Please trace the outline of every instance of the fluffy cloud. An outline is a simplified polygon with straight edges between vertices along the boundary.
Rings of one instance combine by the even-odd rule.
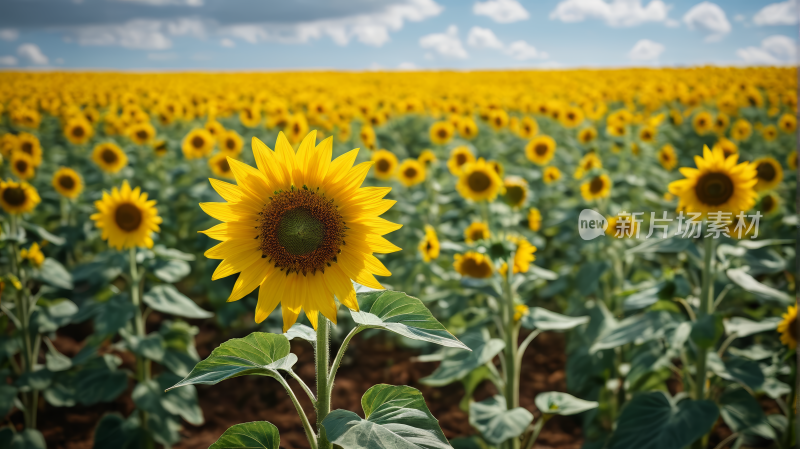
[[[17,39],[19,35],[19,34],[18,30],[9,28],[5,28],[7,29],[0,29],[0,40],[9,41],[13,41]]]
[[[47,56],[45,56],[37,45],[31,43],[27,43],[19,46],[17,50],[17,54],[23,59],[28,61],[30,64],[39,65],[44,65],[48,64],[49,60]]]
[[[662,0],[652,0],[644,7],[641,0],[613,0],[609,3],[604,0],[562,0],[550,14],[549,19],[570,23],[580,22],[590,19],[602,20],[612,27],[627,27],[636,26],[648,22],[666,22],[669,8]]]
[[[458,28],[454,25],[450,25],[445,33],[435,33],[424,36],[420,38],[419,43],[422,48],[429,49],[437,53],[442,56],[449,58],[464,59],[468,58],[468,54],[464,48],[458,34]]]
[[[530,16],[527,10],[519,3],[515,0],[491,0],[484,2],[478,2],[473,5],[473,14],[487,16],[496,22],[501,23],[511,23],[519,21],[527,20]]]
[[[222,40],[221,38],[220,44],[221,46],[229,48],[232,48],[236,46],[235,42],[231,39],[227,38],[223,38]]]
[[[416,70],[419,68],[412,62],[403,62],[398,65],[398,70]]]
[[[503,48],[503,44],[492,31],[492,30],[475,26],[470,29],[467,39],[467,44],[472,47],[479,48],[488,48],[501,49]]]
[[[64,39],[68,42],[76,42],[80,45],[87,46],[120,46],[125,48],[147,50],[162,50],[170,48],[173,44],[167,36],[166,23],[156,20],[133,20],[124,24],[118,25],[98,25],[84,26],[70,32]]]
[[[0,56],[0,65],[9,66],[13,66],[17,64],[17,58],[13,56]]]
[[[798,0],[788,0],[783,2],[775,3],[766,6],[759,11],[753,18],[754,23],[761,26],[768,25],[794,25],[798,23]]]
[[[646,39],[640,39],[628,53],[629,58],[634,61],[649,62],[656,61],[665,50],[665,46],[659,43]]]
[[[522,40],[518,40],[510,44],[506,50],[507,54],[508,54],[515,59],[522,61],[534,59],[545,59],[549,56],[546,52],[542,52],[538,50],[533,46]]]
[[[797,59],[797,50],[795,41],[787,36],[778,35],[774,35],[763,40],[760,47],[751,46],[737,50],[737,54],[746,64],[757,65],[774,65],[794,63]]]
[[[704,1],[691,8],[683,17],[683,22],[691,29],[698,29],[709,33],[705,40],[708,42],[718,41],[731,31],[731,25],[727,18],[726,14],[722,8],[715,4],[707,1]]]

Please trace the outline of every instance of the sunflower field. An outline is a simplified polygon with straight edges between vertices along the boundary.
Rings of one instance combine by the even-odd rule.
[[[796,303],[797,171],[797,76],[796,69],[699,67],[680,69],[446,72],[167,73],[156,74],[0,72],[0,373],[0,448],[163,448],[568,449],[792,448],[797,441],[797,310]]]

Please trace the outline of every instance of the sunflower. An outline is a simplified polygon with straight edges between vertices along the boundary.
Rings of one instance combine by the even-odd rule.
[[[686,167],[679,169],[685,178],[670,183],[668,187],[669,192],[679,197],[678,209],[693,212],[705,213],[718,211],[736,213],[750,210],[755,203],[756,193],[753,187],[757,182],[757,173],[754,165],[744,162],[737,165],[738,155],[733,155],[725,158],[723,152],[719,149],[713,151],[704,146],[703,157],[695,156],[696,169]]]
[[[461,136],[466,139],[470,140],[474,138],[478,135],[478,129],[477,125],[474,120],[470,117],[464,117],[459,120],[458,131]]]
[[[762,197],[756,209],[763,213],[766,216],[773,215],[779,210],[780,204],[780,197],[773,192],[769,192]]]
[[[182,150],[185,158],[189,160],[200,158],[209,155],[212,151],[214,147],[215,141],[213,137],[208,131],[203,128],[195,128],[187,134],[182,143]]]
[[[154,138],[156,133],[154,128],[149,122],[142,122],[131,125],[126,131],[127,136],[135,143],[139,145],[149,144]]]
[[[374,129],[368,125],[363,125],[360,130],[359,136],[363,143],[368,147],[373,147],[376,142],[376,137]]]
[[[794,350],[797,346],[798,337],[797,332],[797,312],[798,308],[796,304],[793,306],[789,306],[786,312],[782,316],[783,320],[778,325],[777,329],[780,334],[780,341],[791,350]]]
[[[751,163],[755,168],[757,173],[756,177],[758,181],[753,188],[757,191],[771,190],[780,184],[783,178],[783,169],[778,161],[771,157],[766,157],[755,160]]]
[[[576,107],[570,107],[565,110],[563,115],[561,117],[561,123],[567,128],[573,128],[579,125],[583,122],[585,117],[583,112],[580,108]]]
[[[677,165],[677,156],[673,146],[670,144],[665,144],[659,151],[657,155],[659,161],[663,168],[669,171],[673,170]]]
[[[83,181],[79,174],[73,169],[66,167],[62,167],[54,173],[52,180],[52,184],[56,191],[63,196],[70,199],[74,199],[83,191]]]
[[[719,148],[723,151],[723,154],[726,158],[734,154],[738,154],[738,147],[735,142],[732,141],[723,137],[722,137],[713,145],[712,150]]]
[[[545,184],[550,184],[560,179],[562,175],[561,171],[557,167],[549,166],[544,169],[543,176],[543,180]]]
[[[774,141],[776,138],[778,133],[776,127],[773,125],[769,125],[764,127],[761,131],[762,136],[765,141],[770,142]]]
[[[546,135],[542,135],[536,137],[528,142],[525,148],[525,152],[527,159],[541,166],[546,165],[554,156],[556,148],[556,141],[551,137]]]
[[[223,152],[234,157],[241,153],[243,146],[243,141],[240,135],[236,131],[230,130],[223,133],[218,137],[219,149]]]
[[[82,116],[76,116],[69,119],[64,127],[64,136],[72,143],[78,145],[88,142],[94,134],[94,129],[91,124]]]
[[[309,126],[305,116],[300,112],[289,117],[284,131],[292,144],[296,144],[302,140],[307,134],[309,130]]]
[[[398,177],[401,183],[407,187],[410,187],[416,185],[425,181],[426,173],[425,166],[415,159],[406,159],[399,165],[398,172]]]
[[[578,134],[578,140],[583,144],[587,144],[593,141],[598,135],[597,130],[593,127],[589,127],[580,130]]]
[[[710,113],[706,111],[704,111],[697,114],[694,118],[692,124],[695,131],[698,135],[704,135],[711,131],[713,127],[713,119]]]
[[[166,155],[168,151],[168,148],[166,140],[160,139],[152,143],[152,147],[155,154],[159,157]]]
[[[728,115],[724,113],[719,113],[715,119],[714,118],[713,128],[715,132],[721,135],[726,131],[730,123],[730,119]]]
[[[797,121],[796,117],[792,114],[783,114],[780,118],[778,122],[778,126],[780,130],[786,133],[792,133],[796,130],[797,126]]]
[[[338,140],[344,142],[349,141],[351,134],[351,127],[349,123],[340,123],[336,125],[337,131],[336,135]]]
[[[11,153],[17,149],[19,139],[17,135],[10,133],[4,133],[0,138],[0,154],[5,157],[9,157]]]
[[[537,122],[534,118],[530,117],[524,117],[520,122],[518,134],[521,138],[527,139],[531,139],[538,133],[539,127]]]
[[[374,173],[376,178],[383,180],[391,179],[394,175],[398,165],[398,159],[393,153],[387,150],[379,150],[374,152],[373,153],[371,159],[374,164]]]
[[[453,124],[448,121],[440,121],[432,124],[429,131],[429,134],[431,142],[438,145],[443,145],[449,142],[452,138],[455,132]]]
[[[417,160],[427,168],[438,161],[435,154],[430,149],[422,150],[422,153],[418,156]]]
[[[110,194],[104,190],[102,199],[95,202],[96,212],[89,217],[95,221],[95,225],[102,231],[101,238],[108,241],[109,245],[119,250],[140,247],[152,248],[153,244],[152,233],[160,230],[158,225],[162,222],[155,207],[156,201],[147,199],[147,193],[140,192],[140,187],[132,189],[126,179],[119,190],[115,186]]]
[[[623,124],[609,124],[606,129],[606,133],[611,136],[616,137],[621,137],[625,136],[627,132],[627,127]]]
[[[284,330],[290,329],[302,310],[316,329],[319,311],[335,324],[337,307],[333,296],[350,309],[359,310],[352,281],[378,290],[383,288],[373,275],[387,276],[391,274],[372,253],[388,253],[400,250],[381,236],[402,227],[378,217],[396,202],[382,199],[391,189],[387,187],[360,187],[372,163],[368,162],[353,166],[358,150],[353,150],[331,161],[333,142],[330,137],[315,147],[316,132],[312,131],[300,144],[296,154],[283,132],[279,134],[274,152],[256,138],[251,142],[258,169],[230,159],[239,186],[211,180],[212,185],[228,203],[200,203],[205,212],[223,222],[204,232],[210,237],[223,242],[206,252],[206,257],[223,260],[211,278],[217,279],[241,272],[227,301],[239,300],[260,286],[255,322],[262,322],[282,300]]]
[[[30,156],[20,151],[12,153],[10,164],[12,173],[18,178],[22,180],[28,180],[34,177],[35,173],[35,169],[33,165],[33,162]]]
[[[208,159],[208,165],[211,170],[215,175],[219,177],[230,178],[234,178],[234,176],[230,165],[228,161],[228,157],[232,155],[222,152],[215,155]]]
[[[581,185],[581,193],[585,201],[591,201],[596,199],[605,198],[609,196],[611,188],[611,180],[607,175],[603,174],[594,177]]]
[[[531,231],[538,232],[541,228],[542,221],[542,217],[541,213],[538,208],[530,208],[527,219],[528,219],[528,226]]]
[[[434,228],[429,225],[425,225],[425,235],[418,248],[425,262],[429,262],[438,258],[440,254],[440,244]]]
[[[26,154],[31,157],[31,160],[34,168],[38,168],[41,164],[43,159],[42,156],[42,148],[39,139],[34,135],[27,133],[20,133],[16,139],[16,145],[13,151],[18,151]]]
[[[116,143],[110,142],[107,142],[96,145],[92,153],[92,159],[105,173],[116,173],[118,172],[128,165],[128,159],[125,153]]]
[[[650,143],[654,142],[657,134],[656,128],[652,126],[646,126],[641,128],[639,132],[639,140],[646,143]]]
[[[515,248],[512,273],[515,274],[528,272],[530,265],[535,259],[533,253],[537,251],[537,248],[525,239],[520,237],[508,237],[508,240],[514,244]],[[504,261],[499,269],[500,274],[505,277],[507,272],[507,263]]]
[[[607,216],[606,218],[608,225],[605,232],[608,235],[615,238],[624,238],[636,235],[639,229],[639,222],[634,220],[627,216],[623,218],[622,216],[618,215],[616,216]]]
[[[493,131],[498,131],[506,127],[509,123],[509,117],[507,112],[501,109],[495,109],[490,112],[489,117],[489,122],[490,126],[495,130]]]
[[[574,179],[580,179],[587,173],[593,169],[598,168],[602,168],[602,162],[595,152],[589,152],[581,158],[574,174]]]
[[[0,206],[8,213],[16,215],[29,212],[42,201],[35,188],[25,182],[4,181],[0,180]]]
[[[21,249],[19,254],[20,258],[24,260],[28,260],[30,264],[36,267],[40,267],[43,263],[45,259],[45,257],[40,248],[39,244],[35,241],[29,248],[25,248]]]
[[[503,182],[496,172],[489,166],[483,158],[479,158],[476,162],[467,163],[462,168],[461,174],[457,183],[456,188],[462,197],[475,201],[487,200],[488,201],[493,201],[499,193],[504,193]]]
[[[513,319],[514,323],[518,323],[521,319],[529,313],[529,307],[525,305],[520,304],[516,304],[514,308],[514,312]]]
[[[482,222],[473,222],[465,229],[464,234],[466,243],[473,243],[481,240],[485,240],[490,238],[490,232],[489,228],[487,224]]]
[[[262,119],[260,111],[257,105],[251,106],[246,106],[241,109],[238,116],[240,121],[242,125],[249,128],[253,128],[259,125]]]
[[[494,269],[493,265],[490,259],[487,255],[473,251],[469,251],[464,254],[456,254],[454,257],[454,267],[457,272],[463,276],[484,279],[492,276]]]
[[[466,164],[474,162],[475,158],[467,146],[460,146],[452,149],[447,164],[450,173],[456,176],[460,176],[463,168]]]
[[[748,140],[752,133],[752,126],[750,122],[744,119],[738,119],[733,125],[731,129],[731,138],[738,141],[744,141]]]
[[[214,119],[208,119],[204,125],[204,127],[213,137],[218,138],[225,134],[226,130],[223,125]]]
[[[797,170],[797,166],[798,154],[797,150],[793,150],[787,157],[787,164],[790,169],[794,171]]]
[[[676,110],[677,109],[672,109],[670,112],[669,116],[669,120],[672,125],[677,126],[681,125],[683,122],[683,116],[680,111]]]
[[[498,176],[502,178],[505,172],[504,167],[499,161],[494,160],[490,160],[486,162],[495,172]]]
[[[504,181],[505,194],[503,195],[503,199],[507,204],[513,208],[519,208],[524,204],[528,196],[528,183],[522,178],[518,176],[507,176]]]

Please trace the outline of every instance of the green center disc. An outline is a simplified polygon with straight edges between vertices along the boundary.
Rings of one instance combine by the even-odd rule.
[[[295,255],[302,255],[307,254],[317,249],[323,241],[325,234],[324,224],[310,214],[309,210],[298,208],[285,212],[278,225],[277,234],[278,243],[285,248],[288,253]]]

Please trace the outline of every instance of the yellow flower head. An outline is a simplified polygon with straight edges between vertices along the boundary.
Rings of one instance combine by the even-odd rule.
[[[216,138],[219,138],[225,134],[226,130],[223,125],[214,119],[210,119],[205,123],[204,127],[210,134]]]
[[[714,121],[710,113],[705,111],[699,113],[694,116],[692,124],[695,131],[698,135],[705,135],[713,129]]]
[[[654,142],[657,135],[657,129],[652,126],[646,126],[641,128],[639,132],[639,140],[646,143],[650,143]]]
[[[28,248],[23,248],[20,252],[20,257],[24,260],[28,260],[30,264],[36,267],[40,267],[43,263],[45,259],[45,257],[40,248],[39,244],[35,242]]]
[[[43,159],[43,154],[41,145],[39,139],[34,135],[27,133],[20,133],[16,139],[16,146],[13,151],[18,151],[27,154],[31,158],[34,168],[38,168],[41,164]]]
[[[738,147],[734,141],[721,137],[714,145],[712,148],[712,151],[718,148],[722,150],[723,154],[726,158],[734,154],[738,154]]]
[[[797,126],[797,121],[796,117],[792,114],[783,114],[780,118],[778,122],[778,128],[785,133],[792,133],[796,130]]]
[[[792,170],[797,170],[797,166],[798,154],[797,150],[793,150],[788,156],[787,159],[787,163],[788,167]]]
[[[779,210],[781,201],[779,196],[774,192],[768,192],[760,199],[759,203],[756,207],[756,210],[760,211],[763,215],[767,216],[771,216],[776,214]]]
[[[374,163],[374,173],[375,177],[382,180],[386,180],[390,179],[394,176],[398,166],[398,160],[395,154],[387,150],[386,150],[373,151],[371,159]]]
[[[460,176],[462,172],[462,168],[467,164],[475,161],[475,157],[468,147],[464,146],[460,146],[453,149],[450,154],[447,164],[450,173],[456,176]]]
[[[34,165],[31,157],[25,153],[18,151],[12,153],[10,164],[12,173],[18,178],[25,181],[34,177],[35,173]]]
[[[537,121],[532,117],[525,117],[520,121],[520,125],[518,135],[522,138],[526,139],[530,139],[534,137],[539,131],[539,127]]]
[[[431,127],[429,131],[430,138],[431,142],[437,145],[443,145],[449,142],[453,137],[455,131],[453,124],[447,121],[440,121],[434,123]]]
[[[305,116],[300,112],[289,117],[284,131],[289,140],[292,144],[296,144],[302,140],[307,135],[309,130],[309,126]]]
[[[485,240],[490,238],[490,233],[489,228],[487,224],[482,222],[473,222],[466,228],[464,234],[466,243],[473,243],[481,240]]]
[[[563,125],[567,128],[573,128],[581,124],[584,120],[585,116],[583,110],[577,107],[570,107],[566,109],[561,117],[561,121]]]
[[[606,174],[602,174],[593,177],[581,185],[581,194],[585,201],[592,201],[598,199],[605,198],[609,196],[612,184],[610,179]]]
[[[215,155],[208,159],[208,165],[211,170],[216,176],[230,179],[234,178],[234,176],[230,165],[228,159],[231,155],[225,152],[222,152]]]
[[[665,144],[659,151],[657,156],[659,161],[663,168],[669,171],[673,170],[677,165],[678,162],[676,153],[673,146],[670,144]]]
[[[773,125],[769,125],[764,127],[761,131],[762,136],[765,141],[770,142],[774,141],[778,134],[776,127]]]
[[[219,150],[233,157],[235,157],[242,152],[243,142],[241,136],[237,132],[230,130],[231,131],[226,131],[218,136]]]
[[[0,155],[7,157],[11,155],[11,153],[17,149],[19,139],[17,135],[10,133],[4,133],[0,138]]]
[[[528,272],[530,265],[535,259],[534,253],[537,251],[537,248],[525,239],[520,237],[508,237],[508,240],[515,245],[513,274],[524,273]],[[507,272],[507,263],[504,261],[499,270],[498,270],[502,276],[506,276]]]
[[[583,178],[584,175],[590,171],[596,168],[602,168],[602,162],[595,152],[590,152],[585,154],[579,162],[578,166],[575,171],[574,178],[577,179]]]
[[[149,144],[155,137],[155,128],[148,122],[139,122],[141,123],[136,123],[127,128],[126,133],[130,140],[139,145]]]
[[[55,190],[61,195],[70,199],[75,199],[83,191],[83,181],[79,174],[73,169],[66,167],[61,167],[54,175],[52,179],[52,184]]]
[[[538,208],[530,208],[527,219],[528,219],[528,225],[530,230],[536,232],[540,230],[542,222],[542,217],[541,213]]]
[[[159,157],[166,155],[168,151],[167,141],[163,139],[158,140],[153,142],[152,147],[155,154]]]
[[[795,349],[797,346],[798,337],[797,332],[797,305],[788,306],[787,312],[782,315],[782,320],[778,325],[777,329],[780,334],[780,341],[791,350]]]
[[[490,112],[489,117],[489,124],[496,132],[508,126],[509,122],[509,117],[506,111],[499,109],[495,109]]]
[[[95,146],[92,153],[92,159],[105,173],[116,173],[118,172],[128,165],[128,159],[125,153],[116,143],[110,142],[105,142]]]
[[[207,156],[212,153],[215,143],[215,139],[205,128],[196,128],[189,132],[184,139],[182,145],[182,152],[187,160],[196,159]]]
[[[518,323],[523,317],[529,313],[529,309],[527,305],[518,304],[514,306],[514,311],[513,322]]]
[[[518,176],[507,176],[504,181],[505,194],[504,194],[503,199],[507,204],[514,208],[518,208],[522,206],[527,199],[529,190],[527,181]]]
[[[373,146],[376,142],[376,137],[374,129],[368,125],[363,125],[360,130],[359,135],[360,138],[365,145],[369,147]]]
[[[147,199],[149,195],[140,191],[139,187],[132,189],[126,179],[120,189],[114,187],[111,192],[104,191],[102,199],[95,202],[97,212],[89,217],[95,221],[95,225],[102,231],[101,238],[108,241],[110,246],[119,250],[140,247],[152,248],[153,244],[152,233],[160,230],[159,225],[162,221],[155,206],[156,201]]]
[[[421,152],[417,159],[421,164],[427,168],[434,164],[438,161],[435,154],[430,149],[426,149]]]
[[[75,116],[69,119],[64,127],[64,136],[72,143],[77,145],[86,143],[91,139],[94,134],[94,129],[91,124],[82,116]]]
[[[416,159],[405,159],[400,165],[398,169],[398,178],[402,184],[408,187],[419,184],[425,181],[426,173],[425,166]]]
[[[731,138],[740,142],[748,140],[752,133],[753,128],[750,122],[744,119],[738,119],[734,124],[731,130]]]
[[[490,259],[487,255],[473,251],[469,251],[464,254],[456,254],[454,257],[454,267],[457,272],[463,276],[481,279],[483,279],[491,277],[494,271],[494,267]]]
[[[498,176],[502,178],[505,172],[504,166],[498,161],[494,160],[489,160],[488,162],[487,160],[487,165],[493,169]]]
[[[779,185],[783,179],[783,170],[780,163],[772,157],[763,157],[752,162],[752,164],[756,170],[756,177],[758,181],[754,187],[756,191],[772,190]]]
[[[359,310],[352,281],[376,289],[383,288],[373,275],[387,276],[391,274],[373,254],[394,252],[400,249],[381,236],[402,227],[379,217],[395,203],[382,198],[392,189],[385,187],[360,187],[373,163],[368,162],[353,166],[358,153],[355,149],[331,161],[334,139],[328,138],[315,146],[317,132],[313,131],[301,141],[296,153],[283,132],[278,135],[275,152],[255,137],[251,141],[257,168],[229,158],[238,186],[211,179],[212,185],[227,202],[200,204],[204,211],[222,222],[203,233],[222,242],[205,253],[207,258],[223,259],[212,276],[212,281],[239,273],[228,301],[237,301],[260,287],[255,315],[256,322],[262,322],[281,303],[285,331],[296,322],[302,310],[316,329],[320,313],[335,324],[337,316],[335,297],[349,309]]]
[[[504,188],[502,180],[494,169],[488,165],[483,158],[479,158],[476,162],[466,163],[462,168],[460,177],[456,185],[456,189],[464,198],[476,201],[493,201],[499,193],[504,193]]]
[[[418,247],[424,261],[429,262],[438,258],[440,254],[440,244],[434,228],[430,225],[426,225],[425,230],[425,235]]]
[[[545,184],[550,184],[560,179],[562,175],[561,171],[557,167],[549,166],[544,169],[543,176],[543,180]]]
[[[16,182],[9,180],[4,181],[0,180],[0,206],[8,213],[17,215],[29,212],[42,201],[35,188],[24,182]]]
[[[592,142],[598,135],[597,130],[593,127],[586,127],[588,128],[581,129],[578,134],[578,140],[583,144],[587,144]]]
[[[250,128],[254,128],[260,124],[262,120],[260,109],[257,105],[252,105],[243,107],[239,112],[239,119],[243,126]]]
[[[555,154],[556,146],[556,142],[552,137],[545,135],[540,135],[529,141],[525,148],[525,152],[527,159],[541,166],[548,164]]]

